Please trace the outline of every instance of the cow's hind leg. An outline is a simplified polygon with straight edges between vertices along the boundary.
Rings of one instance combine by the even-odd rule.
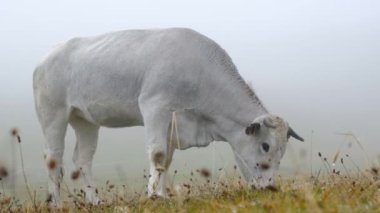
[[[72,175],[72,178],[76,179],[78,175],[83,179],[84,183],[85,190],[85,194],[87,201],[95,205],[99,204],[100,200],[97,195],[96,187],[93,180],[92,167],[92,162],[94,154],[96,150],[98,137],[99,126],[94,125],[80,118],[70,118],[70,124],[75,131],[77,141],[76,144],[73,156],[73,161],[75,165],[76,169]]]
[[[159,111],[157,107],[154,111],[145,110],[142,106],[142,112],[144,119],[144,124],[147,134],[147,142],[148,154],[150,162],[150,176],[148,186],[148,196],[154,196],[167,197],[166,182],[167,171],[171,162],[174,148],[168,145],[168,132],[170,124],[171,118],[171,112],[164,110],[160,110]],[[148,107],[149,110],[152,107]]]
[[[48,200],[54,207],[60,206],[60,184],[62,180],[63,174],[63,170],[62,161],[64,150],[64,139],[68,123],[67,112],[65,108],[53,108],[47,107],[43,110],[37,111],[43,132],[46,140],[45,147],[45,158],[47,165],[49,178],[48,181],[48,191],[49,193]]]

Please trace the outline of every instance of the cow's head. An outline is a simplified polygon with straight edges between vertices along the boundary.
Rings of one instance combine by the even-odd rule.
[[[245,130],[245,139],[237,143],[234,148],[235,158],[240,169],[246,180],[252,183],[257,187],[262,188],[275,185],[275,174],[279,167],[280,161],[285,153],[287,142],[290,137],[303,141],[303,139],[295,133],[285,120],[279,117],[267,114],[256,118]]]

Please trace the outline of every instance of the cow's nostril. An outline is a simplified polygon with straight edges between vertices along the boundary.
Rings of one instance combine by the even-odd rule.
[[[266,163],[262,163],[261,165],[260,163],[260,168],[264,170],[266,170],[270,168],[270,165]]]

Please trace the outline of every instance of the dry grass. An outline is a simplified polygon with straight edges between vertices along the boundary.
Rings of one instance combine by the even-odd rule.
[[[180,185],[172,186],[170,190],[170,198],[166,199],[158,198],[152,199],[143,194],[128,190],[128,186],[116,186],[108,182],[103,187],[99,188],[99,196],[106,200],[99,206],[93,206],[85,203],[83,190],[74,189],[71,195],[65,200],[62,209],[53,209],[59,212],[70,212],[74,211],[85,212],[253,212],[341,212],[380,212],[380,186],[377,168],[373,168],[367,172],[345,175],[338,173],[326,174],[315,177],[306,177],[298,176],[289,180],[280,178],[277,189],[256,190],[243,182],[240,177],[233,177],[213,182],[208,176],[204,176],[205,171],[200,170],[190,175],[189,179]],[[53,211],[45,202],[40,201],[35,204],[30,201],[23,203],[14,198],[0,194],[0,212],[48,212]]]
[[[348,155],[339,158],[340,150],[334,155],[332,163],[319,152],[318,155],[323,165],[323,169],[316,172],[311,176],[304,176],[300,175],[287,179],[278,177],[278,188],[272,187],[264,190],[256,189],[244,181],[238,174],[236,165],[230,174],[224,169],[219,169],[217,174],[212,174],[209,170],[204,168],[196,170],[187,175],[187,179],[180,181],[174,181],[175,177],[181,173],[176,170],[170,175],[173,179],[168,189],[170,198],[148,198],[145,192],[141,193],[131,190],[132,186],[112,184],[108,181],[97,189],[100,198],[104,199],[102,205],[94,206],[86,203],[84,189],[70,189],[64,180],[61,190],[65,196],[62,207],[58,209],[53,209],[44,201],[36,199],[36,191],[32,191],[24,171],[20,137],[16,129],[11,131],[11,135],[19,145],[20,155],[28,201],[21,201],[5,192],[4,185],[8,175],[8,169],[0,164],[0,212],[380,212],[380,174],[378,166],[365,169],[359,168]],[[74,181],[80,178],[79,171],[74,171],[70,177]],[[349,170],[345,164],[346,160],[355,166],[355,172]],[[55,169],[55,160],[49,160],[47,165],[51,169]],[[144,178],[147,183],[148,176],[144,170]]]

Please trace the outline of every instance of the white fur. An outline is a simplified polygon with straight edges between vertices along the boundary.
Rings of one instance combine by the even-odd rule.
[[[92,179],[91,163],[96,149],[99,126],[115,127],[146,126],[148,154],[151,162],[150,177],[148,188],[149,195],[166,196],[165,182],[166,174],[175,148],[186,149],[190,147],[206,146],[214,140],[228,142],[234,151],[239,166],[248,181],[253,179],[265,186],[274,182],[274,171],[278,168],[277,164],[285,151],[287,124],[280,119],[270,115],[261,116],[268,113],[253,92],[243,81],[227,53],[218,45],[207,37],[188,29],[173,28],[158,30],[132,30],[116,32],[87,38],[75,38],[58,47],[36,68],[34,75],[34,92],[37,114],[45,136],[48,159],[55,159],[58,164],[57,168],[49,171],[49,191],[52,195],[54,205],[59,203],[59,193],[60,171],[64,146],[64,137],[68,123],[74,128],[77,139],[73,160],[77,168],[81,170],[87,192],[87,199],[94,204],[99,202]],[[255,136],[245,134],[245,130],[254,120],[261,123],[265,117],[277,119],[281,128],[271,129],[262,125],[262,134]],[[173,112],[175,112],[178,136],[179,141],[168,143]],[[264,172],[255,167],[256,163],[264,161],[271,164],[270,170]],[[264,141],[270,143],[272,151],[265,154],[260,149],[260,144]],[[259,181],[261,175],[273,181]]]

